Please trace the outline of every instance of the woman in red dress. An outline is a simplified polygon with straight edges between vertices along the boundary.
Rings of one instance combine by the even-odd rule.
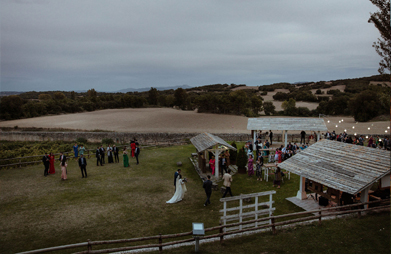
[[[53,153],[50,153],[48,157],[50,162],[49,170],[49,174],[55,174],[55,170],[54,163],[55,157]]]
[[[131,149],[131,156],[134,157],[135,156],[135,152],[136,146],[135,141],[131,141],[131,145],[130,143]]]
[[[282,152],[280,147],[277,152],[278,152],[278,163],[281,163],[282,161]]]
[[[210,167],[212,171],[212,175],[216,174],[215,173],[215,157],[213,156],[211,160],[209,162]]]

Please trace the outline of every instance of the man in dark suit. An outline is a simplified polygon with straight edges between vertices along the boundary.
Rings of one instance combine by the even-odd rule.
[[[101,159],[101,154],[100,147],[98,147],[96,151],[97,165],[98,167],[100,162],[100,166],[103,166]]]
[[[87,178],[87,173],[86,168],[87,164],[86,159],[83,155],[82,153],[78,161],[79,166],[81,170],[82,175],[82,179],[83,178]],[[82,172],[85,172],[85,177],[84,177],[84,173]]]
[[[44,176],[47,176],[49,173],[48,174],[50,162],[48,156],[46,152],[42,159],[45,169],[44,170]]]
[[[101,160],[101,164],[105,164],[105,158],[104,160],[105,156],[105,150],[101,144],[100,150]]]
[[[118,152],[119,151],[118,146],[117,148],[114,144],[113,147],[114,158],[116,163],[119,163],[119,159]]]
[[[175,172],[174,177],[174,181],[175,191],[176,189],[176,180],[179,175],[180,175],[181,171],[181,169],[179,169]]]
[[[59,161],[61,162],[65,161],[63,162],[66,162],[66,157],[63,153],[62,151],[60,154],[60,156]]]
[[[136,139],[135,144],[136,145],[135,152],[135,157],[137,161],[137,166],[139,163],[138,157],[140,153],[140,149],[138,141]]]
[[[210,180],[211,176],[209,175],[207,175],[207,180],[203,182],[203,187],[205,190],[207,198],[205,204],[204,202],[204,206],[207,206],[207,204],[210,204],[210,199],[212,191],[212,181]]]

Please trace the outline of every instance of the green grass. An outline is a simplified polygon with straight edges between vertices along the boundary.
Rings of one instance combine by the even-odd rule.
[[[204,254],[258,254],[262,253],[269,254],[391,254],[391,216],[389,211],[384,213],[368,215],[360,218],[342,218],[329,221],[323,221],[321,226],[315,223],[305,226],[298,226],[286,229],[278,230],[277,234],[275,235],[268,231],[254,235],[244,236],[237,238],[225,240],[223,244],[219,242],[200,244],[199,253]],[[195,253],[194,246],[186,246],[173,249],[163,250],[163,253],[173,253],[186,254]]]
[[[204,207],[203,204],[206,198],[201,181],[188,158],[190,154],[196,151],[192,144],[165,148],[143,148],[140,157],[140,164],[136,166],[136,160],[130,158],[130,167],[124,169],[121,155],[119,164],[107,164],[102,167],[97,167],[95,158],[88,159],[88,179],[82,179],[77,162],[70,159],[68,166],[68,181],[61,181],[59,163],[56,164],[56,174],[44,178],[42,164],[18,169],[2,170],[0,176],[0,253],[14,253],[62,245],[84,242],[88,239],[94,241],[143,237],[164,234],[171,234],[191,231],[191,222],[203,222],[206,228],[219,225],[221,204],[219,200],[223,195],[219,192],[213,192],[210,206]],[[275,216],[303,210],[284,199],[296,195],[299,184],[299,178],[293,174],[290,180],[286,180],[274,197]],[[268,183],[256,181],[254,176],[250,178],[244,174],[233,175],[232,191],[234,195],[273,190],[271,176]],[[165,204],[174,194],[173,177],[178,160],[182,162],[182,175],[188,178],[187,192],[183,201],[177,204]],[[83,249],[62,250],[55,253],[70,253]],[[121,244],[107,247],[132,246],[132,244]],[[108,246],[94,246],[94,250]],[[156,243],[156,241],[148,241],[144,244]]]

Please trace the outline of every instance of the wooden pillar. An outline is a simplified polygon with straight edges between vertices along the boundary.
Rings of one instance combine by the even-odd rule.
[[[253,146],[253,150],[257,149],[256,148],[255,144],[256,138],[256,134],[257,136],[256,130],[252,130],[252,140],[253,138],[252,142]]]
[[[299,190],[296,197],[301,200],[306,199],[307,197],[305,190],[305,178],[300,176],[300,185]]]
[[[367,202],[369,201],[369,197],[368,193],[372,186],[371,186],[367,188],[361,192],[361,196],[360,199],[361,203]],[[368,208],[368,205],[364,205],[364,209]]]
[[[320,131],[318,131],[317,136],[317,141],[321,140],[320,139]]]
[[[284,138],[285,142],[284,146],[286,149],[287,143],[287,134],[288,130],[285,130],[285,134]]]

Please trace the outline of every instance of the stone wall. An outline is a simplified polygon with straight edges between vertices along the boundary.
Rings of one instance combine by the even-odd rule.
[[[132,133],[110,132],[53,132],[31,131],[0,131],[1,140],[10,141],[54,141],[58,140],[74,142],[78,138],[85,138],[89,142],[97,143],[102,141],[102,139],[111,138],[117,143],[129,143],[134,137],[142,144],[146,145],[179,144],[183,142],[189,143],[191,138],[199,134],[200,133]],[[215,135],[220,137],[226,141],[244,141],[251,140],[250,131],[248,134],[240,133],[216,133]],[[288,142],[300,142],[300,134],[288,134],[287,138]],[[282,142],[283,135],[280,133],[274,133],[273,142]],[[386,135],[378,135],[383,138]],[[306,137],[306,142],[308,142],[308,137]]]

